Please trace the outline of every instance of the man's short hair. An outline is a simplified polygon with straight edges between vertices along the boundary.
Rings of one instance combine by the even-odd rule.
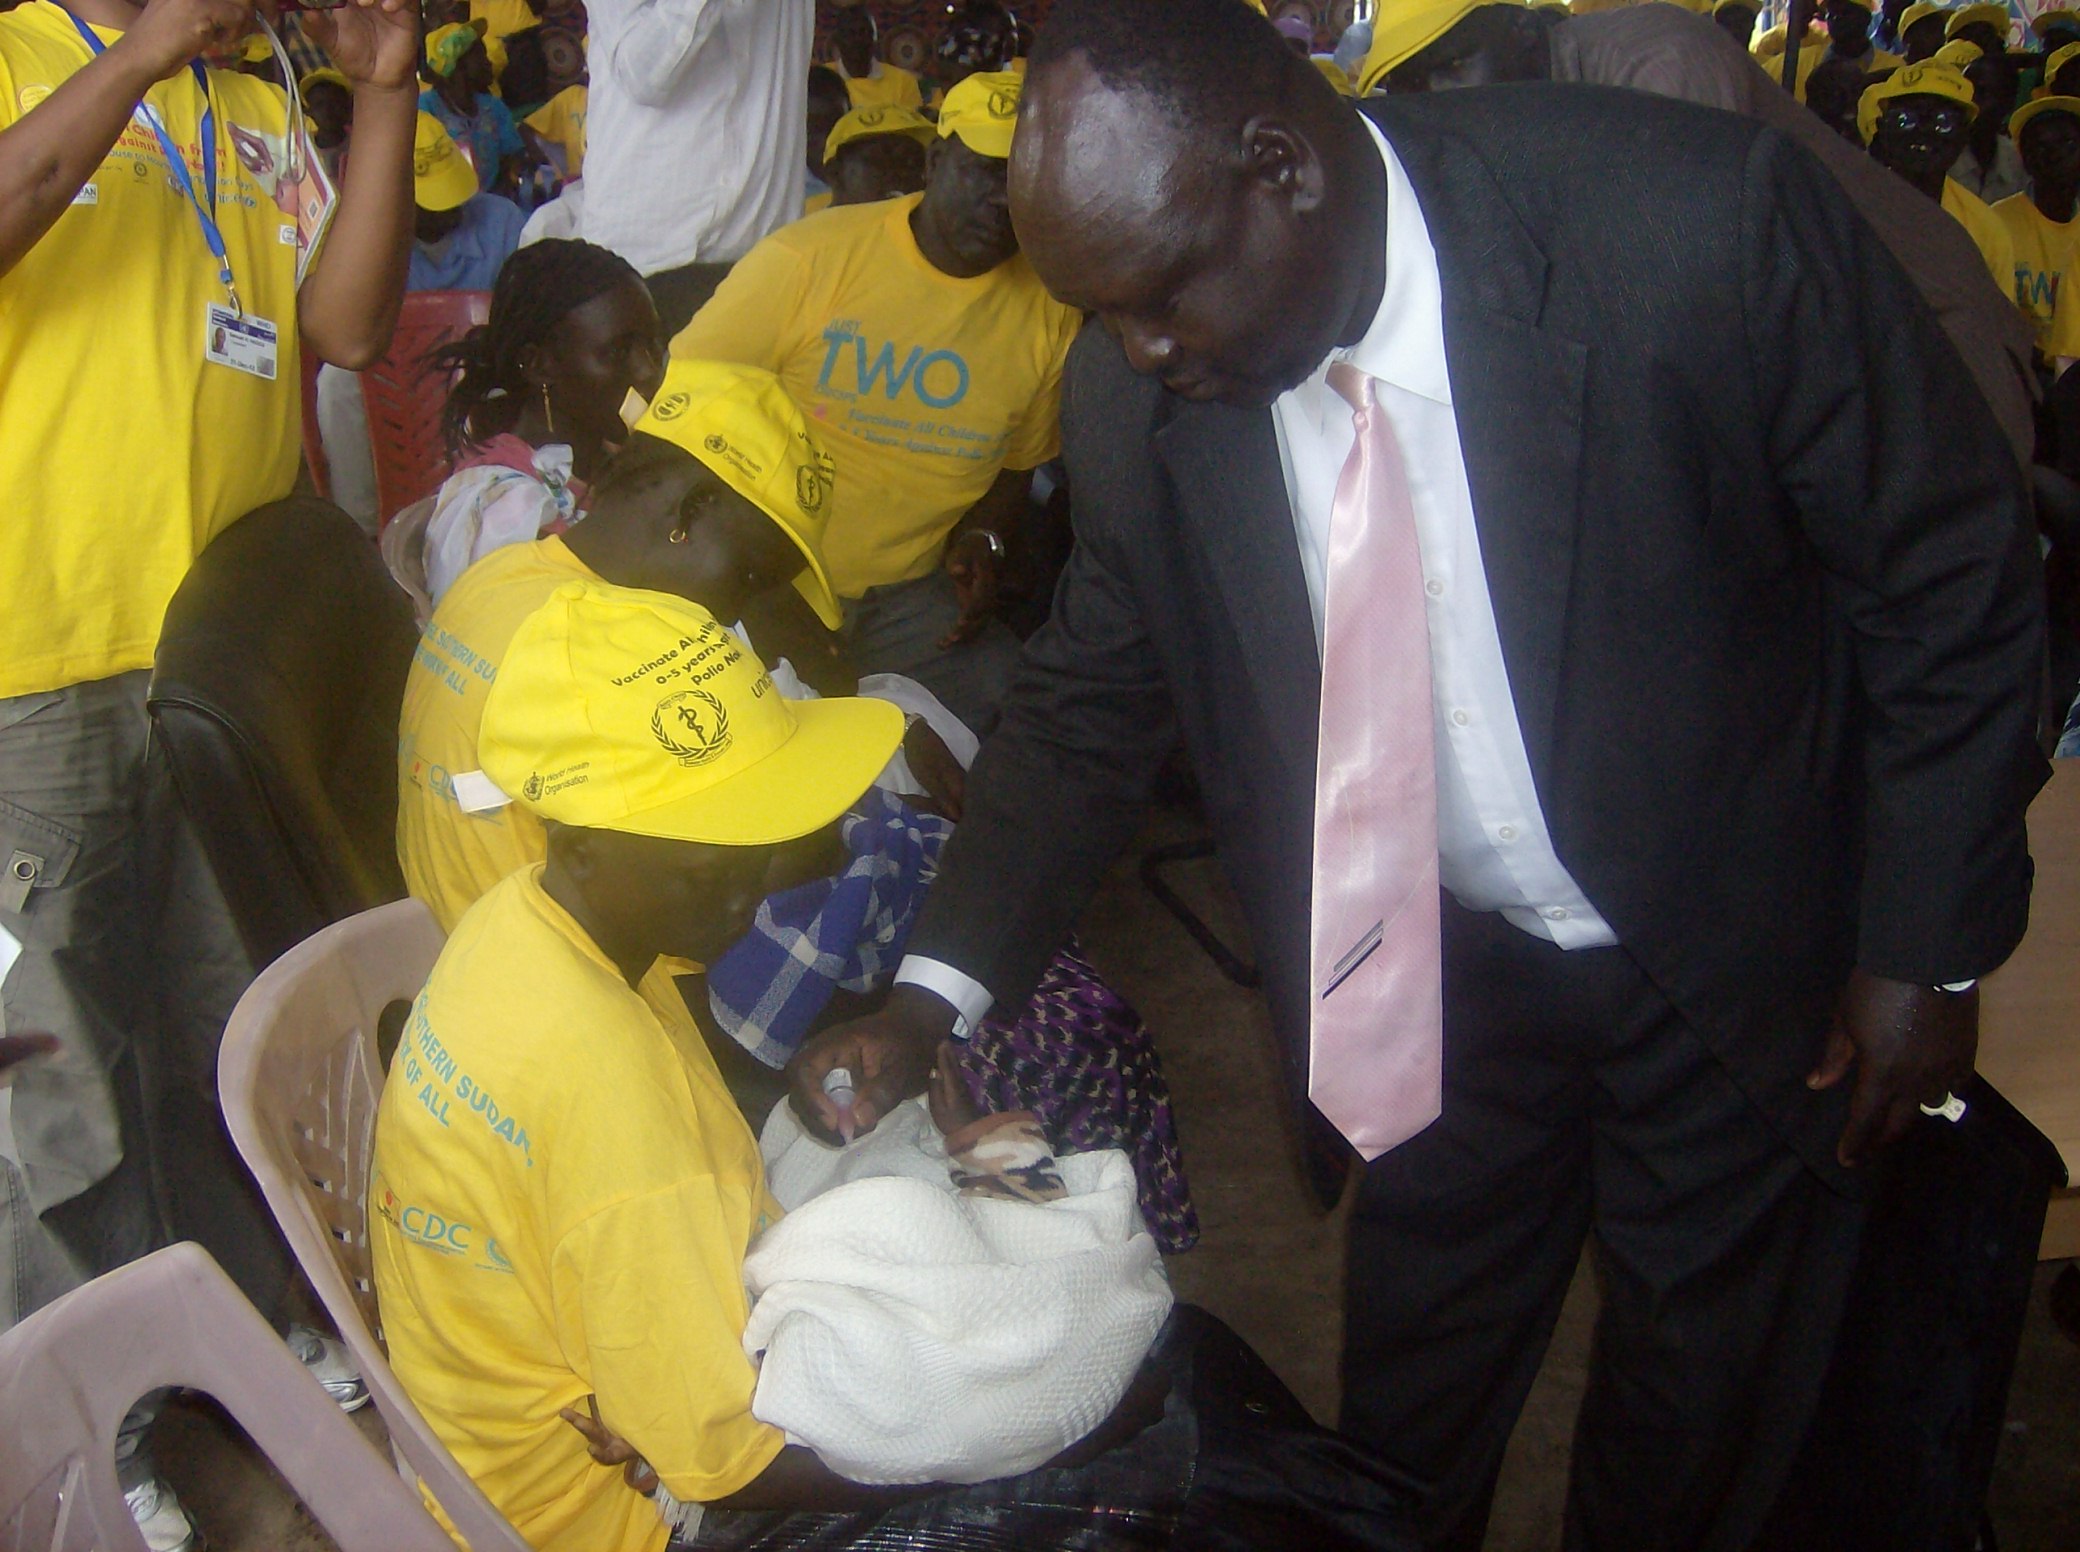
[[[1297,57],[1266,19],[1240,0],[1059,0],[1040,29],[1029,66],[1030,74],[1041,75],[1056,61],[1080,52],[1109,89],[1143,93],[1186,122],[1213,122],[1232,111],[1245,112],[1279,96],[1296,71],[1313,69]]]

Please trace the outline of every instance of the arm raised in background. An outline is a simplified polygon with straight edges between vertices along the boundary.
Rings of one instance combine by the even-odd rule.
[[[304,13],[303,28],[354,84],[354,153],[348,160],[338,207],[322,250],[298,294],[298,322],[304,348],[333,365],[357,371],[374,363],[388,349],[404,295],[413,232],[413,145],[417,118],[418,11],[408,0],[352,0],[337,10]]]

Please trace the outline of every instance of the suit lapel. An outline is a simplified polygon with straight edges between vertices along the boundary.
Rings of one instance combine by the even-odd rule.
[[[1264,713],[1279,746],[1312,767],[1319,697],[1319,662],[1292,514],[1269,410],[1174,401],[1172,418],[1156,432],[1157,446],[1179,494],[1179,516],[1209,562]]]
[[[1484,565],[1516,711],[1533,771],[1543,790],[1548,775],[1575,549],[1588,348],[1558,333],[1545,318],[1549,262],[1503,194],[1491,166],[1441,120],[1450,100],[1425,102],[1404,113],[1391,101],[1366,105],[1407,170],[1437,254],[1443,293],[1446,355]]]

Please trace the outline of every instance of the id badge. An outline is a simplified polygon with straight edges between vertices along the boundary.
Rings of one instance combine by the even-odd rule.
[[[210,303],[206,308],[205,335],[205,356],[209,362],[270,381],[277,379],[278,331],[274,324],[257,316],[242,316],[230,307]]]

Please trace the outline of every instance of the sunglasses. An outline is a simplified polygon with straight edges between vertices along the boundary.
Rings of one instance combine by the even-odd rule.
[[[1954,104],[1926,105],[1917,104],[1886,108],[1881,115],[1881,124],[1895,132],[1911,133],[1925,129],[1944,134],[1959,132],[1969,123],[1970,114],[1963,106]]]

